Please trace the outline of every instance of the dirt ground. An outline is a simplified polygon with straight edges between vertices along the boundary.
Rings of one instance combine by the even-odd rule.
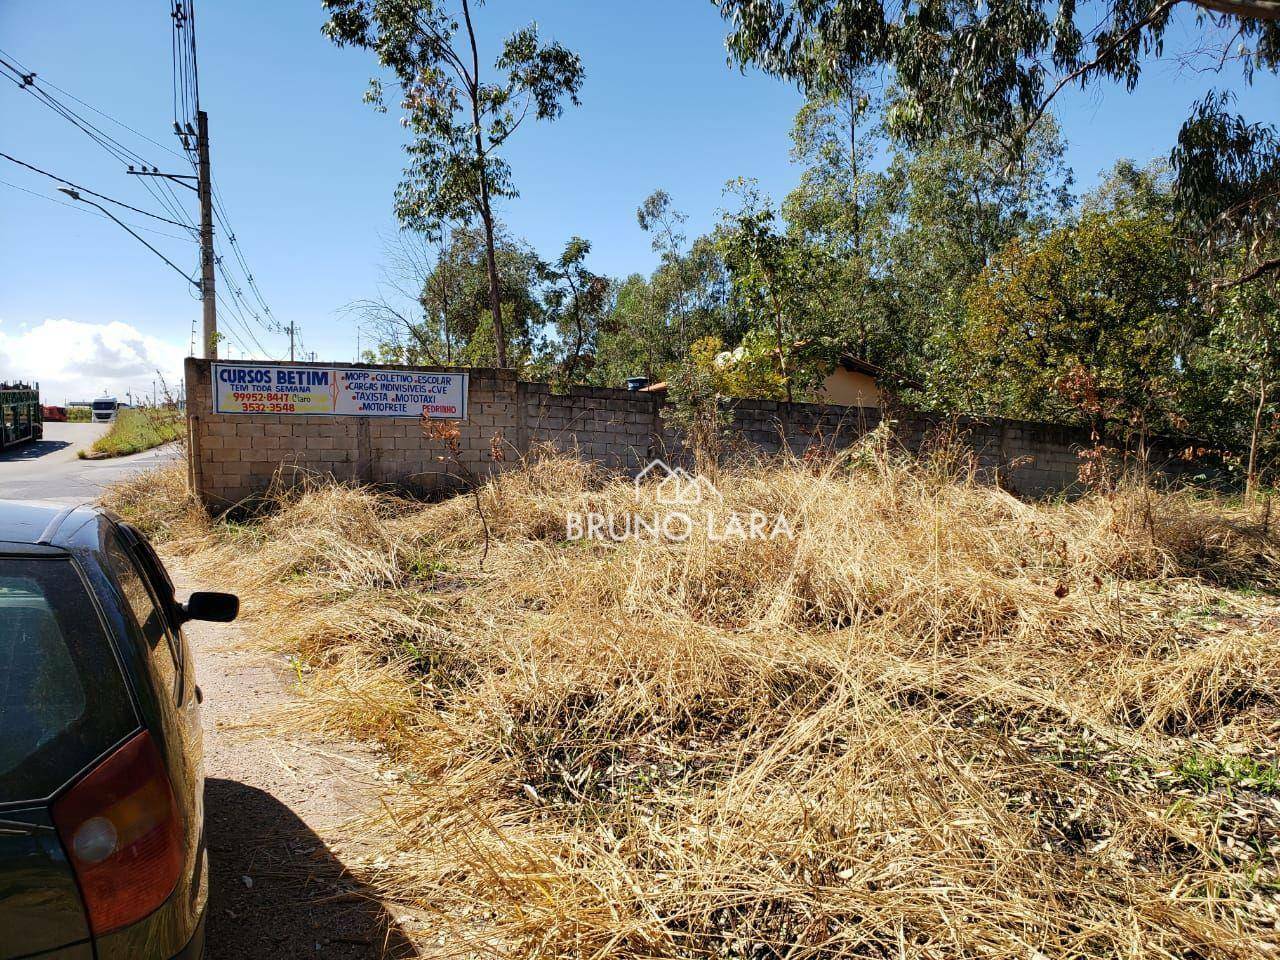
[[[186,629],[196,662],[197,679],[204,696],[202,708],[206,777],[206,827],[210,861],[210,890],[207,927],[207,960],[245,960],[249,958],[402,958],[419,956],[412,941],[430,934],[410,911],[381,901],[351,873],[343,862],[363,858],[366,846],[347,824],[360,814],[376,809],[386,785],[378,752],[366,745],[281,735],[270,726],[271,716],[293,695],[287,663],[252,649],[235,625],[192,623]],[[170,565],[180,593],[196,587],[178,565]]]

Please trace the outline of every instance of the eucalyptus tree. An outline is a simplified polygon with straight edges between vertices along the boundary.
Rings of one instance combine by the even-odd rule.
[[[688,239],[683,229],[689,216],[676,208],[670,195],[664,189],[658,189],[649,195],[637,210],[637,221],[641,229],[651,236],[651,247],[660,257],[660,265],[649,282],[650,310],[661,314],[664,322],[670,317],[674,319],[677,334],[676,349],[678,355],[683,356],[688,346],[686,293],[688,284],[682,252]]]
[[[337,45],[367,48],[396,77],[405,124],[414,138],[406,148],[410,159],[396,194],[396,212],[403,225],[434,237],[449,223],[481,224],[485,239],[490,307],[497,365],[507,366],[507,339],[503,321],[501,286],[496,255],[494,200],[518,196],[510,168],[499,153],[527,118],[551,121],[561,116],[566,102],[577,105],[585,74],[580,58],[561,44],[542,40],[534,23],[517,31],[497,45],[497,57],[485,61],[475,15],[483,0],[323,0],[329,17],[323,31]],[[385,111],[383,82],[373,79],[365,100]]]
[[[802,167],[799,186],[788,196],[784,211],[791,225],[853,257],[862,256],[867,204],[876,178],[870,167],[882,139],[878,113],[879,100],[856,86],[809,96],[797,113],[792,130],[792,160]]]
[[[1163,50],[1176,10],[1193,10],[1201,41],[1195,55],[1205,57],[1213,75],[1230,67],[1250,82],[1258,71],[1280,72],[1280,0],[1103,0],[1088,4],[1057,0],[923,0],[888,6],[879,0],[713,0],[731,26],[728,42],[731,57],[742,65],[753,64],[806,86],[838,69],[888,69],[899,95],[885,116],[890,131],[909,142],[934,141],[957,133],[985,148],[996,144],[1011,158],[1020,157],[1038,123],[1065,89],[1116,82],[1131,90]],[[1208,90],[1184,123],[1173,158],[1179,180],[1179,202],[1194,213],[1218,206],[1228,228],[1254,234],[1260,217],[1244,208],[1265,209],[1273,225],[1278,151],[1274,130],[1253,127],[1230,112],[1228,97]],[[1280,259],[1267,252],[1257,256],[1235,279],[1248,282],[1280,269]],[[1222,228],[1222,220],[1198,217],[1205,232]],[[1267,248],[1274,243],[1275,229],[1267,225]]]
[[[594,364],[601,323],[608,310],[612,285],[607,277],[592,272],[585,264],[591,249],[591,242],[579,237],[572,237],[557,260],[544,268],[545,287],[543,293],[547,321],[555,325],[560,343],[560,376],[567,383],[578,382],[581,367]]]
[[[734,307],[745,317],[748,327],[743,336],[767,351],[776,367],[777,379],[788,402],[815,377],[814,369],[804,361],[823,346],[818,340],[827,325],[816,310],[814,292],[820,288],[820,250],[787,230],[772,202],[761,194],[754,181],[739,179],[731,182],[725,190],[739,198],[739,210],[726,212],[717,230],[717,240],[732,282]]]
[[[431,240],[416,231],[402,230],[384,245],[384,267],[375,295],[349,304],[346,309],[355,316],[375,355],[396,363],[446,365],[491,363],[494,344],[487,245],[484,233],[476,228],[456,227]],[[543,264],[530,248],[508,236],[499,223],[494,230],[494,261],[497,269],[505,339],[518,360],[532,353],[535,330],[543,322],[543,307],[538,295],[543,278]]]
[[[1230,112],[1230,94],[1211,95],[1197,104],[1192,117],[1184,127],[1173,155],[1177,173],[1173,192],[1183,225],[1198,239],[1210,274],[1203,278],[1212,294],[1220,294],[1260,281],[1275,293],[1280,279],[1280,133],[1270,124],[1250,123]]]

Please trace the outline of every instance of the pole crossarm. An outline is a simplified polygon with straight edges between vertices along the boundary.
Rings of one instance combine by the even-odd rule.
[[[128,175],[159,178],[175,181],[180,185],[199,193],[199,187],[188,181],[194,181],[198,183],[199,177],[192,175],[187,175],[166,173],[155,170],[151,171],[136,170],[131,167],[127,171]]]

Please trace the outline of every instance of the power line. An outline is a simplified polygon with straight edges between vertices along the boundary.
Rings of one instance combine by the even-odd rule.
[[[174,122],[185,150],[190,151],[186,137],[192,133],[191,121],[199,113],[198,72],[195,44],[195,13],[193,0],[171,0],[171,53],[173,64],[173,84]]]
[[[63,192],[74,199],[88,204],[103,212],[106,216],[124,229],[191,284],[196,282],[171,260],[126,224],[110,213],[107,209],[96,203],[81,196],[77,190],[65,188],[58,188]]]
[[[81,114],[60,101],[42,87],[46,84],[131,132],[138,133],[108,114],[46,81],[37,79],[37,74],[15,59],[11,63],[0,57],[0,76],[5,76],[36,99],[82,131],[117,161],[131,168],[136,165],[146,169],[157,169],[139,153],[108,134]],[[162,180],[159,185],[153,185],[148,178],[140,178],[144,188],[155,202],[176,220],[186,221],[181,226],[197,229],[170,184]],[[157,142],[141,134],[136,134],[152,142]],[[169,149],[157,144],[171,153]]]
[[[36,73],[17,61],[10,62],[0,57],[0,76],[5,76],[21,89],[31,94],[38,102],[54,111],[83,132],[122,165],[156,169],[144,157],[107,133],[44,89]],[[185,220],[187,224],[176,224],[180,226],[194,226],[171,187],[163,183],[158,191],[144,178],[143,185],[153,200],[176,220]],[[123,127],[133,130],[106,113],[63,91],[68,96]]]
[[[57,85],[44,76],[40,76],[39,82],[65,96],[98,115],[127,131],[178,158],[183,156],[169,147],[96,107]],[[35,78],[36,74],[28,69],[18,58],[0,47],[0,56],[6,57],[21,69],[25,73]]]
[[[220,291],[216,295],[219,303],[223,306],[225,311],[224,316],[228,322],[227,326],[228,334],[234,338],[247,353],[252,353],[239,338],[235,336],[229,325],[233,317],[239,323],[241,329],[249,340],[255,345],[258,354],[265,359],[274,359],[270,351],[265,348],[255,335],[247,322],[234,303],[228,301]]]
[[[264,354],[270,354],[258,339],[245,315],[248,314],[263,330],[264,335],[273,332],[263,324],[260,318],[255,315],[253,310],[244,297],[242,289],[233,280],[222,257],[218,256],[215,261],[216,268],[221,275],[226,287],[236,306],[236,314],[247,334]]]
[[[169,216],[154,214],[83,187],[0,152],[4,158],[90,196],[200,235],[204,276],[200,285],[205,303],[205,334],[207,342],[216,330],[215,304],[221,302],[239,320],[244,332],[265,356],[268,352],[254,334],[254,323],[266,334],[284,332],[261,291],[226,212],[226,207],[209,174],[205,117],[200,109],[194,0],[171,0],[171,45],[174,127],[182,148],[180,154],[54,84],[38,79],[36,72],[5,51],[0,50],[0,74],[73,125],[122,165],[142,167],[138,178],[149,195]],[[82,113],[50,92],[56,91],[95,114],[174,156],[185,156],[198,174],[202,204],[200,226],[196,225],[176,193],[168,175],[160,175],[157,167],[128,145],[107,132]],[[224,263],[213,242],[212,223],[215,214],[226,232],[234,260]],[[233,263],[243,274],[246,286],[266,320],[251,303],[241,285],[233,281],[230,271]],[[220,272],[229,289],[229,299],[215,295],[214,275]],[[132,232],[130,227],[104,209],[103,213]],[[192,119],[198,119],[200,131],[193,130]]]
[[[0,74],[11,80],[20,89],[32,95],[36,100],[60,115],[82,131],[122,163],[148,165],[142,156],[111,136],[73,109],[60,101],[41,86],[34,71],[20,69],[14,64],[0,56],[0,68],[8,72]]]
[[[267,326],[279,333],[283,333],[284,328],[273,316],[271,308],[263,296],[248,263],[226,210],[221,193],[215,181],[213,185],[214,208],[216,215],[223,226],[235,257],[246,279],[247,284],[264,313],[268,318]]]
[[[238,345],[246,357],[256,352],[247,347],[231,327],[229,323],[223,329],[218,332],[220,336]],[[218,300],[223,299],[218,294]]]
[[[80,212],[101,219],[109,219],[103,214],[74,203],[61,200],[29,189],[2,179],[0,179],[0,184],[30,195]],[[197,241],[192,237],[185,237],[157,230],[137,224],[129,223],[131,229],[140,230],[170,239],[193,243]]]
[[[107,196],[84,187],[0,151],[0,157],[34,172],[71,187],[82,193],[90,195],[131,211],[183,229],[193,229],[190,225],[166,218]]]

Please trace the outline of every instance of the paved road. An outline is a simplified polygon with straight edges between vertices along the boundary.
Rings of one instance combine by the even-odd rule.
[[[106,485],[130,475],[150,468],[177,455],[174,447],[166,447],[127,457],[104,460],[79,460],[76,456],[106,430],[106,425],[86,423],[45,423],[43,440],[34,444],[25,444],[0,453],[0,499],[39,499],[78,503],[95,500]]]

